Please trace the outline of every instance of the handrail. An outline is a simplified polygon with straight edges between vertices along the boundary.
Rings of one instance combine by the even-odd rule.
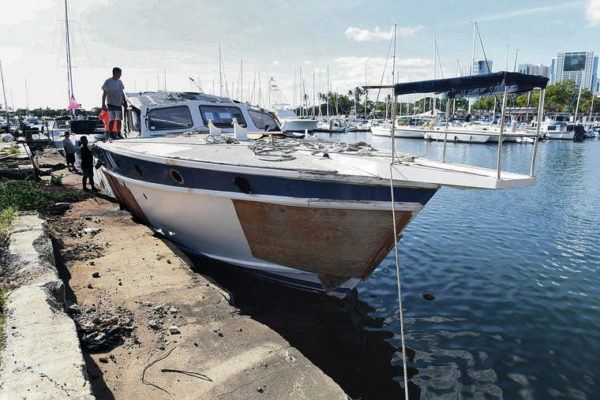
[[[534,148],[530,168],[530,177],[534,177],[534,173],[536,157],[537,149],[539,138],[540,129],[542,124],[544,114],[545,96],[545,89],[540,89],[540,95],[538,103],[538,113],[536,127],[536,136],[534,140]]]
[[[509,86],[505,86],[504,88],[502,108],[500,130],[498,142],[497,168],[497,179],[501,181],[502,150],[503,136],[505,126],[505,121],[507,102],[509,90]]]

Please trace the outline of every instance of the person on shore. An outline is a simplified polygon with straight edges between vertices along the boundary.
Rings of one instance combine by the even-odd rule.
[[[124,90],[124,86],[120,78],[122,73],[120,68],[114,67],[112,71],[112,77],[107,79],[102,86],[103,93],[102,98],[102,110],[108,110],[109,114],[109,130],[116,140],[121,136],[121,130],[123,115],[123,108],[126,108]]]
[[[87,136],[82,136],[80,140],[81,140],[81,167],[83,175],[82,182],[83,190],[88,191],[86,184],[87,179],[89,178],[91,188],[92,192],[96,192],[97,190],[94,185],[93,170],[93,155],[91,151],[88,146],[88,141]]]
[[[67,130],[64,134],[64,138],[62,142],[63,145],[63,149],[65,153],[66,162],[68,170],[72,172],[76,172],[75,163],[75,158],[76,148],[70,138],[70,132]]]

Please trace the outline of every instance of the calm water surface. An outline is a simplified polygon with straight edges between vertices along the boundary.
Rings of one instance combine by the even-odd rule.
[[[551,141],[540,144],[537,167],[538,181],[536,187],[499,191],[441,189],[405,231],[400,246],[409,364],[411,398],[430,399],[600,399],[600,154],[600,140],[589,140],[583,143]],[[243,312],[271,326],[329,375],[354,399],[402,399],[402,375],[394,259],[391,253],[349,299],[341,301],[286,288],[239,273],[223,265],[197,260],[198,269],[208,273],[230,290]],[[448,160],[494,167],[497,149],[495,145],[448,144]],[[527,173],[533,145],[505,144],[504,165],[507,170]],[[406,139],[396,141],[400,151],[437,158],[441,155],[441,144]],[[351,133],[343,135],[318,134],[323,139],[352,141],[365,140],[380,148],[390,148],[390,139],[374,137],[367,133]],[[426,292],[434,293],[435,301],[425,301],[421,295]]]

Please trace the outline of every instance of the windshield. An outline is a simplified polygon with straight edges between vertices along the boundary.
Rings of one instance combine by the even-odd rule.
[[[263,130],[279,130],[278,126],[271,114],[265,112],[254,110],[248,110],[252,120],[256,128]]]
[[[150,130],[170,130],[192,128],[193,123],[189,108],[186,106],[178,106],[174,107],[152,109],[148,114],[148,126]]]
[[[246,127],[247,125],[242,113],[238,107],[224,106],[201,105],[199,108],[204,124],[208,127],[208,122],[212,121],[213,125],[220,128],[231,128],[233,119],[234,117],[242,127]]]

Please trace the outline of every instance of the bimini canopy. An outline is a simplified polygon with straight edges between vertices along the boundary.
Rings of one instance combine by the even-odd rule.
[[[479,96],[499,93],[503,93],[505,87],[509,87],[509,93],[526,92],[536,88],[542,89],[546,88],[548,82],[548,78],[537,75],[532,75],[510,72],[498,72],[494,73],[452,78],[422,81],[394,84],[394,91],[395,95],[399,95],[421,93],[447,93],[449,98]]]

